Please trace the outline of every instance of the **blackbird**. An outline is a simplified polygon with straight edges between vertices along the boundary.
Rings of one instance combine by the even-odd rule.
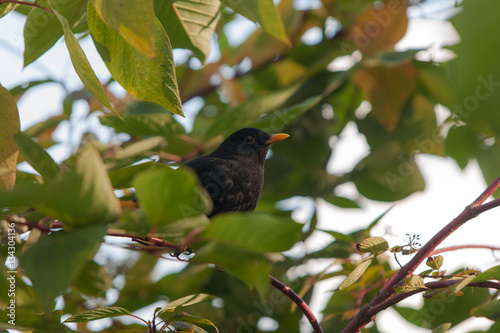
[[[244,128],[232,134],[211,153],[205,156],[194,159],[184,164],[196,172],[201,182],[213,201],[213,209],[208,217],[224,212],[235,211],[253,211],[258,203],[262,190],[264,178],[264,164],[266,156],[271,144],[286,139],[290,135],[282,133],[271,135],[256,128]]]

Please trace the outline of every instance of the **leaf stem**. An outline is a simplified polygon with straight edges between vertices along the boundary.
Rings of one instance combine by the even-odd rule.
[[[269,276],[271,280],[271,285],[280,291],[294,302],[299,307],[306,317],[310,323],[315,333],[324,333],[319,323],[310,309],[306,302],[296,293],[288,286],[283,283],[277,279],[270,275]]]
[[[478,249],[488,249],[494,251],[500,251],[500,247],[491,246],[485,245],[456,245],[458,246],[453,246],[441,248],[433,251],[430,255],[430,256],[437,255],[437,254],[445,252],[458,250],[463,249],[473,249],[471,248]]]

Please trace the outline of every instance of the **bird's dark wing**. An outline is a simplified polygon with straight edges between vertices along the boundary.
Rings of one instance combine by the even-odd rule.
[[[212,199],[214,207],[209,217],[219,213],[231,211],[245,211],[254,210],[259,199],[263,183],[263,171],[259,170],[245,170],[245,166],[235,160],[222,159],[206,156],[190,161],[185,164],[190,167],[197,173],[201,183],[205,188]]]

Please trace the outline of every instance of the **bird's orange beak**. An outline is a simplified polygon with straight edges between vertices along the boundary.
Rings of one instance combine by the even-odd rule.
[[[267,145],[277,142],[281,141],[289,137],[291,135],[284,133],[277,133],[279,134],[274,134],[270,136],[270,137],[266,142]]]

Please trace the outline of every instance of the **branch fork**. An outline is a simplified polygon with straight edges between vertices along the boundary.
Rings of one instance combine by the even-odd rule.
[[[500,206],[500,199],[495,199],[489,202],[484,203],[500,186],[500,176],[475,200],[469,205],[454,219],[433,237],[417,252],[413,258],[389,279],[370,302],[361,307],[360,311],[352,319],[342,332],[347,333],[358,332],[365,326],[372,321],[376,314],[390,306],[394,305],[403,299],[426,290],[424,288],[405,293],[394,295],[394,288],[403,281],[407,276],[412,275],[416,268],[422,263],[424,259],[432,255],[438,245],[462,225],[486,211],[496,207]],[[470,283],[469,286],[492,288],[498,289],[500,284],[496,283]],[[449,281],[438,281],[425,284],[427,288],[435,289],[441,283],[446,283]]]

